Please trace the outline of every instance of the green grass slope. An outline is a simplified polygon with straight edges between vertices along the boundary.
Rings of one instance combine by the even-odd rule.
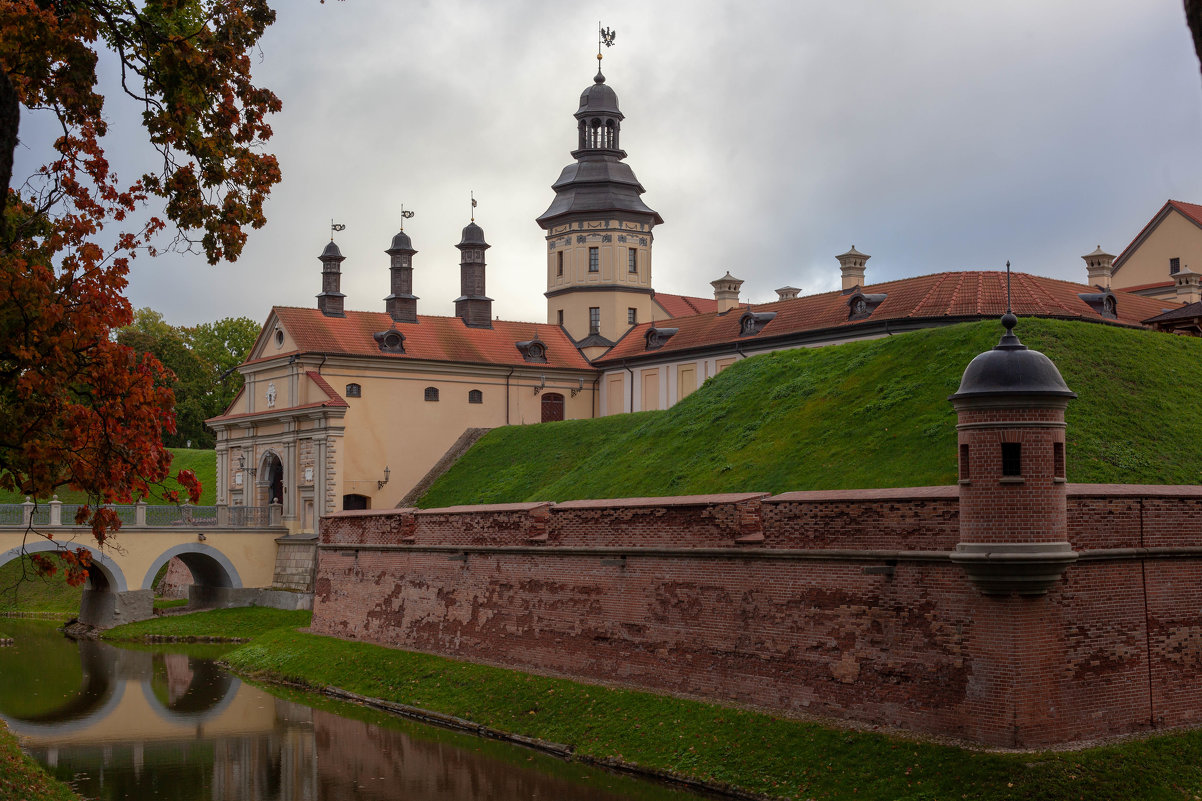
[[[671,495],[720,492],[893,487],[951,484],[956,476],[955,414],[946,397],[955,392],[964,369],[974,356],[996,344],[1003,330],[997,322],[989,321],[920,331],[877,340],[767,354],[740,361],[669,410],[493,430],[470,450],[417,502],[424,509],[457,504]],[[1194,484],[1202,480],[1202,418],[1192,412],[1202,389],[1202,340],[1086,323],[1023,318],[1016,331],[1025,344],[1050,356],[1079,397],[1068,406],[1068,478],[1075,482]]]
[[[174,457],[171,466],[172,475],[183,469],[191,469],[202,484],[203,490],[199,505],[215,505],[216,460],[214,450],[169,448]],[[84,493],[64,488],[57,493],[60,501],[70,504],[81,504],[87,501]],[[23,503],[24,497],[19,493],[0,490],[0,504]],[[163,482],[162,489],[179,491],[182,497],[186,497],[184,490],[172,477]],[[160,504],[164,503],[160,496],[147,499],[149,504]],[[49,498],[40,500],[48,502]]]

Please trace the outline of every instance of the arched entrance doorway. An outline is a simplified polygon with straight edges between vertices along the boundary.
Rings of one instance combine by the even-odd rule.
[[[541,422],[547,422],[560,421],[564,420],[564,406],[565,400],[563,395],[559,393],[543,393],[541,400]]]
[[[275,453],[269,451],[264,457],[262,469],[264,491],[262,502],[265,506],[274,503],[283,503],[283,469],[281,461]]]

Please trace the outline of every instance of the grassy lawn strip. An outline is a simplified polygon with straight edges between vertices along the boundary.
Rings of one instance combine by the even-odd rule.
[[[265,632],[225,656],[237,671],[319,687],[336,687],[361,695],[442,713],[503,731],[572,746],[577,753],[599,761],[616,760],[783,798],[857,798],[912,801],[923,799],[1134,799],[1191,798],[1202,793],[1202,732],[1166,736],[1077,752],[1040,754],[991,754],[865,732],[854,732],[693,701],[573,682],[281,629]]]
[[[198,505],[209,506],[215,504],[215,482],[216,464],[215,451],[200,449],[168,448],[173,457],[170,470],[172,477],[182,469],[191,469],[202,483],[203,489]],[[174,478],[169,477],[163,481],[161,487],[152,487],[153,496],[146,499],[148,504],[154,505],[168,503],[161,498],[162,490],[179,490],[182,498],[187,496]],[[84,493],[63,486],[57,493],[59,500],[68,504],[77,504],[86,503],[88,499]],[[23,494],[0,489],[0,504],[20,504],[25,499]],[[45,503],[51,499],[39,499]]]
[[[149,636],[169,636],[184,639],[191,637],[208,638],[248,639],[257,637],[273,629],[307,627],[311,618],[311,611],[287,611],[261,607],[229,608],[149,619],[113,628],[103,634],[103,639],[118,641],[139,641]]]
[[[9,732],[6,725],[0,720],[0,801],[79,801],[80,797],[67,786],[51,777],[34,760],[23,753],[17,744],[16,737]]]

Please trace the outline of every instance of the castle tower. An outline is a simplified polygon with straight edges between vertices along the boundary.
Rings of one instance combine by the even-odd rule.
[[[385,298],[386,311],[395,322],[417,323],[417,297],[412,294],[412,256],[416,253],[409,237],[402,229],[393,237],[390,248],[385,251],[390,257],[391,294]]]
[[[547,232],[548,254],[547,293],[549,323],[562,325],[590,358],[600,354],[636,322],[651,321],[653,308],[651,283],[653,228],[663,219],[639,198],[645,190],[624,160],[626,153],[618,147],[622,115],[616,95],[599,68],[593,84],[582,93],[576,114],[579,147],[571,154],[576,161],[565,168],[553,186],[556,198],[536,222]]]
[[[485,258],[484,253],[490,246],[485,240],[484,233],[481,227],[475,224],[473,219],[463,230],[460,244],[456,246],[461,252],[461,295],[455,301],[455,315],[461,318],[468,327],[492,328],[491,298],[485,296]]]
[[[344,306],[344,294],[340,292],[340,265],[344,258],[335,242],[331,239],[324,249],[319,258],[322,263],[322,291],[317,297],[319,310],[326,316],[345,317]]]
[[[1062,572],[1077,556],[1068,542],[1066,516],[1065,409],[1075,394],[1069,390],[1055,365],[1045,355],[1027,348],[1012,331],[1018,320],[1009,310],[1001,319],[1006,331],[997,347],[975,357],[964,372],[959,390],[950,397],[958,416],[960,541],[951,559],[962,566],[975,586],[985,595],[1042,595],[1058,582]]]

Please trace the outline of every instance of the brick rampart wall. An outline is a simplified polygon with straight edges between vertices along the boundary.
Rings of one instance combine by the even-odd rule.
[[[983,597],[947,557],[959,539],[958,488],[724,495],[341,513],[323,520],[313,628],[317,632],[542,672],[752,705],[787,714],[817,714],[1000,745],[1034,746],[1202,722],[1202,691],[1197,680],[1202,654],[1202,488],[1069,485],[1068,536],[1082,557],[1044,598]]]

